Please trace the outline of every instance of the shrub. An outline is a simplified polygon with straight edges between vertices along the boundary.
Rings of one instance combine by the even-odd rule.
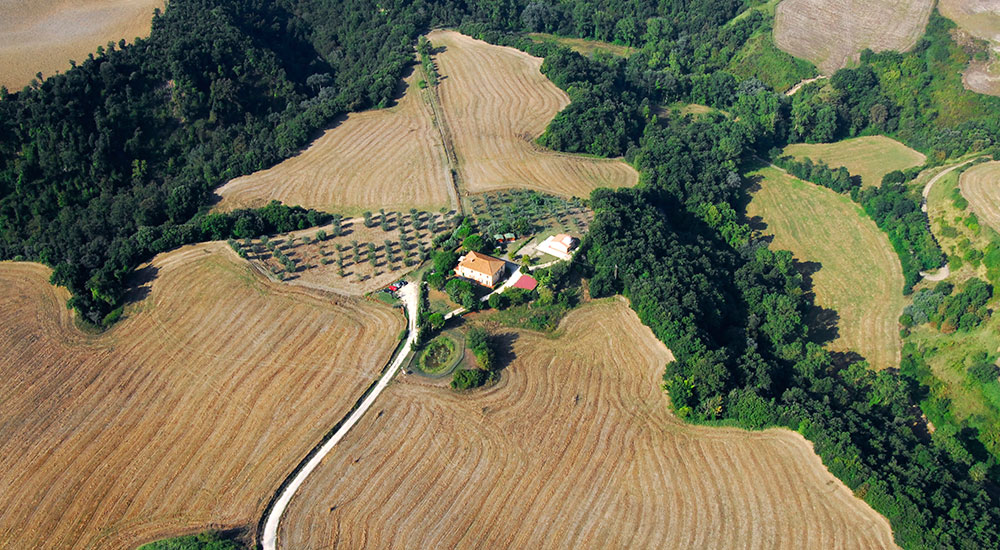
[[[498,293],[490,295],[488,302],[490,308],[501,310],[506,308],[509,304],[509,299],[503,294]]]
[[[473,370],[465,369],[460,369],[455,372],[451,384],[452,389],[463,390],[483,386],[489,379],[489,374],[485,371],[477,369]]]

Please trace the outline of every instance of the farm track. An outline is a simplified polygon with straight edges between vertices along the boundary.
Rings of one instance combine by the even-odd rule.
[[[557,113],[569,104],[569,97],[539,72],[542,60],[512,48],[496,46],[450,31],[437,30],[427,36],[436,47],[444,46],[445,50],[435,56],[442,78],[438,88],[444,122],[453,140],[458,163],[460,188],[463,194],[514,188],[528,188],[559,195],[587,197],[594,188],[632,186],[638,182],[638,173],[624,162],[557,153],[537,146],[534,142]]]
[[[81,62],[98,47],[124,39],[130,43],[137,37],[149,36],[154,8],[163,9],[166,0],[0,0],[0,86],[5,86],[13,91],[28,85],[39,71],[45,77],[70,70],[69,60],[74,59]]]
[[[914,46],[923,33],[934,5],[933,0],[782,0],[776,7],[773,37],[776,46],[787,53],[813,62],[825,76],[857,60],[861,51],[867,47],[877,52],[888,50],[906,51]]]
[[[305,550],[324,548],[661,548],[894,548],[888,523],[830,475],[802,436],[784,429],[760,432],[687,426],[670,414],[666,397],[659,386],[663,366],[672,356],[621,300],[594,302],[568,315],[555,339],[524,331],[505,335],[513,357],[498,386],[462,395],[409,377],[391,386],[375,408],[380,413],[367,415],[317,470],[291,503],[279,534],[283,548]]]
[[[4,323],[0,333],[0,399],[4,413],[0,423],[0,485],[6,498],[0,504],[0,549],[44,548],[131,549],[150,540],[213,526],[221,528],[254,525],[271,492],[371,383],[394,348],[403,319],[388,307],[270,282],[254,273],[222,243],[207,243],[158,256],[140,276],[158,271],[139,291],[150,294],[129,307],[125,319],[107,333],[91,337],[76,330],[65,306],[66,293],[47,284],[49,270],[37,264],[0,263],[0,279],[7,290],[0,299]]]
[[[1000,162],[994,161],[975,166],[962,173],[960,180],[960,187],[962,195],[968,200],[970,208],[982,221],[996,231],[1000,232]]]

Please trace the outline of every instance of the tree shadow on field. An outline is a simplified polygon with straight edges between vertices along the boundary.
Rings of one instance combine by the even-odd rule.
[[[140,302],[149,296],[153,282],[157,277],[160,269],[152,265],[146,265],[134,271],[129,279],[125,295],[124,304],[130,304]]]
[[[809,305],[805,315],[805,319],[808,329],[808,341],[821,345],[831,342],[839,337],[839,326],[840,317],[837,311],[823,307],[815,303],[815,296],[813,275],[822,269],[822,263],[813,261],[801,261],[795,260],[794,264],[803,281],[804,296]]]
[[[496,355],[496,370],[501,371],[507,368],[517,357],[514,347],[515,342],[519,339],[519,334],[514,331],[506,331],[508,332],[497,333],[492,336],[492,341]]]

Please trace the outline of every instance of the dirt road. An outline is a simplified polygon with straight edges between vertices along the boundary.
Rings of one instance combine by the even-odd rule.
[[[376,385],[355,411],[350,414],[345,422],[295,476],[291,482],[281,490],[280,495],[266,517],[261,543],[264,550],[278,550],[277,535],[279,523],[292,498],[303,483],[355,424],[363,417],[403,364],[417,335],[416,327],[418,299],[417,284],[412,284],[399,291],[399,295],[406,305],[409,319],[409,332],[406,342]]]

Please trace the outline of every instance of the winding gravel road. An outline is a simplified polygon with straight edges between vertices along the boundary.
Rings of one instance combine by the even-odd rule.
[[[407,356],[417,335],[416,325],[417,319],[418,295],[417,282],[401,289],[398,294],[406,305],[409,319],[409,333],[405,343],[374,388],[355,411],[351,413],[345,422],[282,490],[266,518],[261,543],[264,550],[278,550],[277,534],[280,521],[293,496],[306,479],[369,409],[394,376],[398,372]]]

